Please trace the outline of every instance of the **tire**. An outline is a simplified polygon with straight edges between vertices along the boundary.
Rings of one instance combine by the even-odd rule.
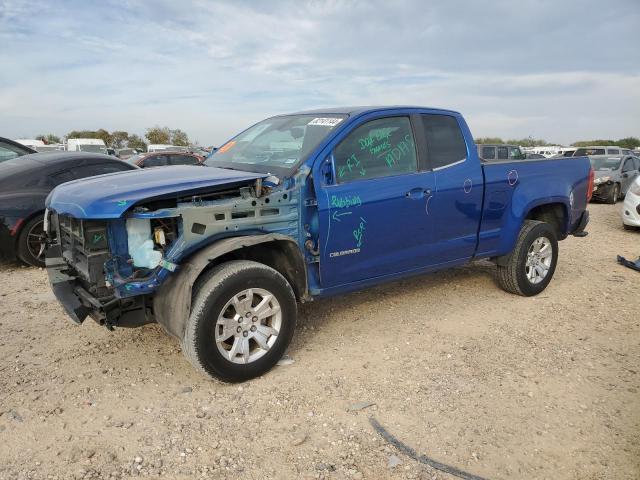
[[[502,289],[508,292],[524,296],[535,296],[544,290],[552,279],[556,267],[558,255],[558,243],[554,229],[547,223],[531,220],[525,220],[517,238],[515,246],[508,258],[506,264],[497,266],[499,284]],[[546,255],[540,252],[548,252],[547,248],[550,248],[550,257],[546,259]],[[543,249],[536,253],[536,249],[542,247]],[[530,265],[530,261],[534,262],[535,267]],[[539,274],[544,272],[544,276]]]
[[[260,376],[272,368],[283,355],[293,336],[297,314],[297,307],[294,292],[285,278],[278,271],[257,262],[243,260],[224,263],[215,267],[198,280],[194,286],[191,314],[187,322],[182,344],[183,353],[195,367],[207,375],[225,382],[241,382]]]
[[[38,256],[39,250],[39,242],[36,241],[36,236],[41,236],[43,232],[44,219],[42,214],[34,217],[23,225],[18,236],[16,250],[17,257],[23,262],[31,266],[38,267],[45,267],[44,254]]]
[[[610,204],[616,204],[620,196],[620,186],[619,184],[615,184],[608,197],[607,198],[607,203]]]

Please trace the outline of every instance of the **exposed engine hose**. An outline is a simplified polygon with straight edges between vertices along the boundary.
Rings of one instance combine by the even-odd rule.
[[[435,469],[466,480],[487,480],[486,478],[471,474],[451,466],[446,465],[430,458],[425,455],[419,455],[415,450],[394,437],[373,417],[369,417],[369,421],[373,428],[389,443],[397,448],[398,450],[414,460],[427,465]]]

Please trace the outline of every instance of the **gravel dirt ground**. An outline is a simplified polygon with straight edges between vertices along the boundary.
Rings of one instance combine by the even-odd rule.
[[[623,231],[618,205],[591,205],[590,236],[561,241],[558,268],[550,286],[538,297],[524,298],[503,293],[496,285],[493,266],[483,261],[453,270],[394,283],[342,297],[302,305],[298,330],[287,355],[295,362],[277,367],[262,378],[236,386],[206,380],[182,356],[179,345],[156,325],[110,332],[89,320],[79,327],[70,322],[54,299],[44,270],[4,264],[0,268],[0,479],[129,478],[135,476],[171,478],[403,478],[448,479],[455,478],[406,456],[379,436],[368,421],[371,416],[397,438],[421,454],[488,479],[640,479],[640,274],[616,264],[617,253],[633,259],[640,255],[640,231]]]

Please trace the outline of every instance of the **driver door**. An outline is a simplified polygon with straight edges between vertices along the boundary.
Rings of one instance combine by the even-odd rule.
[[[319,217],[320,273],[322,287],[327,288],[415,269],[427,264],[429,252],[428,246],[431,235],[431,220],[427,211],[427,204],[435,187],[433,171],[420,171],[412,124],[409,116],[389,116],[366,121],[355,127],[333,150],[332,179],[329,185],[316,186]]]

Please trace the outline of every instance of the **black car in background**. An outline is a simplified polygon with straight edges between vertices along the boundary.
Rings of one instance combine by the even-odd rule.
[[[31,149],[31,148],[9,139],[0,137],[0,163],[7,160],[34,153],[37,153],[36,150]]]
[[[36,153],[5,161],[0,163],[0,257],[9,260],[18,259],[32,266],[44,266],[44,259],[40,254],[43,230],[44,204],[46,198],[53,188],[62,183],[91,176],[138,169],[138,167],[111,156],[85,152],[62,152]]]

